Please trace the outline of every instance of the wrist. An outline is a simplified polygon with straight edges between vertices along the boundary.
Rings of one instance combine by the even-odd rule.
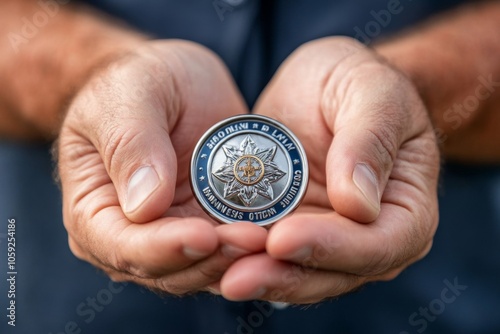
[[[54,138],[58,135],[60,128],[65,117],[66,111],[72,100],[91,78],[103,71],[104,69],[139,47],[144,43],[144,39],[136,36],[117,36],[117,40],[110,38],[103,38],[96,42],[82,43],[82,41],[77,42],[73,45],[68,45],[68,49],[60,52],[57,56],[60,64],[60,72],[56,75],[51,75],[42,80],[47,87],[46,96],[35,95],[31,98],[25,97],[26,104],[22,108],[24,116],[39,128],[45,137],[47,135],[49,139]]]
[[[73,98],[94,73],[129,51],[144,43],[146,37],[119,25],[91,10],[79,6],[62,8],[60,13],[26,45],[22,45],[17,51],[7,47],[0,51],[0,76],[4,79],[0,86],[0,101],[2,118],[8,118],[18,129],[13,133],[0,128],[2,136],[18,139],[22,138],[30,140],[39,139],[51,140],[57,136],[67,107]]]

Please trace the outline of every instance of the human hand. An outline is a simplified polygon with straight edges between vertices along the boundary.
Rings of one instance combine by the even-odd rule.
[[[58,164],[63,193],[63,214],[71,249],[76,256],[104,270],[112,279],[132,281],[156,289],[175,294],[204,290],[210,284],[218,281],[224,272],[234,260],[248,253],[263,251],[265,246],[266,230],[248,223],[219,226],[212,223],[195,202],[189,183],[189,166],[191,153],[199,137],[213,124],[227,117],[247,112],[241,98],[223,65],[212,53],[192,43],[176,41],[148,42],[144,47],[119,59],[93,77],[76,98],[70,107],[60,134]]]
[[[329,38],[305,44],[284,63],[257,103],[256,112],[279,120],[289,127],[301,141],[308,155],[310,170],[309,188],[301,207],[292,215],[275,224],[270,230],[266,245],[267,253],[250,255],[232,265],[221,280],[221,292],[227,299],[242,300],[255,298],[296,303],[310,303],[349,292],[367,282],[394,278],[406,267],[424,256],[430,249],[438,220],[437,196],[436,192],[439,167],[439,155],[434,134],[424,106],[412,84],[401,74],[392,68],[374,53],[357,42],[344,38]]]

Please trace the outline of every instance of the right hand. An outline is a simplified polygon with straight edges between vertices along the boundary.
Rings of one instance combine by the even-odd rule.
[[[246,254],[261,252],[265,250],[266,230],[252,224],[217,225],[206,216],[194,199],[189,183],[190,156],[198,139],[213,124],[227,117],[248,112],[227,71],[217,57],[205,49],[192,43],[177,41],[150,42],[143,48],[121,57],[91,79],[74,100],[63,123],[58,144],[58,166],[63,192],[63,216],[71,250],[79,258],[85,260],[102,269],[114,280],[126,280],[173,294],[180,294],[204,290],[211,284],[215,286],[227,268],[236,260]]]
[[[394,279],[403,269],[428,254],[438,222],[437,185],[439,169],[439,154],[431,124],[425,107],[412,83],[372,51],[353,39],[341,37],[329,37],[305,44],[290,56],[280,68],[257,102],[255,112],[281,121],[300,139],[309,158],[310,179],[308,189],[301,205],[294,214],[283,218],[270,229],[266,247],[267,254],[250,255],[238,261],[226,273],[220,284],[223,297],[236,301],[256,298],[293,303],[313,303],[347,293],[368,282]]]

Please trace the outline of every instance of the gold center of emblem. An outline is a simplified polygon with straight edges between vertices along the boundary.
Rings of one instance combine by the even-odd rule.
[[[244,155],[237,160],[234,165],[234,174],[237,180],[244,185],[250,186],[260,182],[264,175],[264,164],[262,160],[252,155]]]

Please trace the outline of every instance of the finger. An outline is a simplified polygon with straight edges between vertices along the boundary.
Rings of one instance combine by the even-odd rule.
[[[325,160],[332,138],[331,130],[325,127],[324,118],[321,113],[319,104],[321,99],[322,81],[327,74],[331,72],[338,57],[325,59],[322,55],[321,50],[311,50],[310,46],[318,43],[314,42],[305,44],[292,54],[280,67],[257,101],[254,109],[255,113],[267,116],[280,121],[296,135],[305,149],[309,163],[311,181],[315,181],[321,184],[325,184]],[[322,200],[328,202],[326,195]]]
[[[330,202],[336,211],[345,216],[360,222],[370,222],[376,219],[380,211],[381,197],[392,170],[394,160],[402,143],[406,140],[419,135],[428,129],[425,109],[414,88],[403,76],[383,63],[368,49],[354,40],[342,38],[327,38],[307,44],[294,53],[281,68],[258,102],[256,111],[281,120],[295,132],[302,142],[309,156],[311,172],[311,177],[314,181],[326,183]]]
[[[252,223],[246,222],[239,223],[219,225],[216,229],[221,246],[221,251],[228,259],[237,259],[249,254],[265,251],[267,237],[268,233],[266,229]]]
[[[106,70],[105,74],[92,80],[74,102],[65,123],[65,135],[86,138],[97,150],[108,174],[116,189],[121,206],[129,219],[135,222],[145,222],[158,217],[165,212],[173,200],[177,174],[177,160],[169,135],[169,121],[167,120],[165,99],[170,99],[175,106],[176,100],[172,76],[165,76],[167,69],[157,64],[158,77],[153,76],[153,66],[138,58],[127,61],[127,65],[116,64]],[[172,107],[168,114],[172,115],[173,122],[180,112]],[[66,189],[78,186],[79,179],[73,184],[66,183]],[[163,98],[158,92],[162,89],[166,92]]]
[[[330,200],[335,210],[340,214],[360,222],[370,222],[375,220],[380,212],[381,199],[390,176],[401,145],[407,140],[422,135],[428,128],[425,109],[414,88],[402,75],[379,61],[367,50],[362,50],[342,61],[330,77],[324,88],[322,103],[325,119],[334,136],[326,161],[327,188]]]
[[[267,233],[265,229],[250,223],[238,223],[240,224],[222,225],[216,228],[219,239],[221,242],[219,249],[206,259],[196,262],[189,266],[177,271],[166,273],[158,278],[149,278],[139,277],[126,273],[106,269],[107,272],[113,279],[121,281],[132,281],[149,287],[153,289],[177,295],[203,290],[207,290],[218,294],[217,283],[230,265],[237,259],[247,255],[265,250],[265,242]],[[208,285],[214,285],[210,289]],[[240,237],[245,234],[245,238]]]
[[[170,217],[158,219],[146,224],[135,224],[126,218],[119,204],[115,188],[106,173],[98,152],[84,154],[75,162],[66,161],[68,154],[61,154],[62,161],[61,178],[63,182],[63,212],[65,225],[71,238],[79,247],[71,247],[76,255],[86,260],[97,260],[100,266],[142,277],[158,277],[167,273],[184,268],[214,253],[218,246],[218,238],[214,226],[207,220],[193,217],[184,219]],[[66,189],[64,185],[73,185]],[[72,144],[67,144],[70,150]]]
[[[117,270],[143,278],[160,277],[165,274],[177,271],[209,256],[216,251],[218,244],[217,234],[210,222],[198,218],[180,219],[164,218],[145,224],[133,224],[125,218],[118,207],[104,209],[97,213],[88,223],[86,227],[87,236],[84,248],[92,250],[93,255],[105,265]]]
[[[153,282],[149,282],[157,289],[175,294],[183,294],[196,291],[205,290],[210,291],[209,285],[211,285],[212,292],[218,293],[217,287],[216,283],[220,280],[227,269],[237,260],[248,255],[264,251],[267,233],[263,228],[250,223],[237,223],[239,224],[223,225],[216,228],[220,243],[218,251],[208,258],[198,262],[182,270],[169,274]]]
[[[265,254],[259,254],[246,257],[233,264],[224,275],[220,283],[222,295],[226,298],[233,301],[240,301],[256,299],[304,304],[318,302],[328,297],[335,297],[351,291],[364,283],[368,279],[347,274],[331,272],[302,267],[273,259]]]
[[[420,224],[419,218],[430,220],[393,204],[383,204],[383,210],[375,222],[367,225],[358,223],[342,216],[337,213],[321,214],[297,214],[282,221],[270,230],[266,248],[270,256],[278,260],[290,261],[303,266],[366,276],[380,275],[404,264],[409,265],[428,251],[432,240],[432,232],[423,227],[428,224]]]
[[[75,102],[66,125],[75,132],[88,139],[97,148],[108,173],[116,188],[121,207],[129,219],[135,222],[146,222],[159,217],[167,211],[177,195],[180,201],[185,200],[187,194],[175,194],[176,184],[185,180],[188,172],[183,167],[178,176],[178,165],[186,166],[186,160],[201,132],[214,122],[226,116],[245,109],[225,69],[218,59],[203,48],[186,43],[158,51],[154,48],[142,50],[109,68],[100,76],[91,81]]]

